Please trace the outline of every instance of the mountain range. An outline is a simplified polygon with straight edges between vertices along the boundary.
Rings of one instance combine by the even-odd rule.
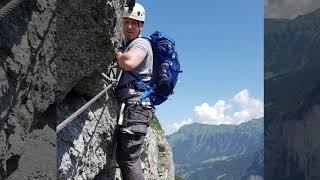
[[[237,125],[210,125],[195,123],[181,127],[177,132],[167,137],[168,140],[172,148],[176,170],[176,174],[187,180],[228,179],[239,179],[254,175],[263,176],[263,128],[264,120],[262,119],[256,119]]]

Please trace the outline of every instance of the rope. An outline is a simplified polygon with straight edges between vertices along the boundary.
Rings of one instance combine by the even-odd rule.
[[[66,126],[72,121],[81,113],[86,109],[92,104],[105,93],[107,92],[107,90],[114,86],[118,86],[117,85],[120,80],[122,74],[122,70],[118,71],[117,70],[117,74],[116,79],[111,78],[106,75],[103,73],[101,73],[102,77],[111,84],[109,84],[109,85],[100,92],[93,98],[79,109],[74,113],[66,119],[59,124],[56,129],[57,133],[58,133]],[[113,72],[114,74],[114,70],[111,68],[108,70],[108,74],[110,77],[110,72]],[[112,66],[112,67],[116,67],[117,66]]]
[[[18,6],[23,0],[12,0],[9,2],[4,6],[0,9],[0,18],[2,18],[8,14]]]
[[[113,86],[113,84],[109,84],[108,86],[93,98],[79,109],[74,113],[70,116],[57,126],[56,131],[57,129],[57,133],[58,133],[67,125],[73,120],[81,113],[97,100],[99,98],[109,89]]]

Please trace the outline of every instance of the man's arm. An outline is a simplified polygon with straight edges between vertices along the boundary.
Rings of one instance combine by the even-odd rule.
[[[118,52],[116,56],[117,62],[118,64],[123,70],[127,71],[131,71],[136,68],[142,63],[146,56],[146,55],[142,50],[138,48],[132,47],[129,51],[122,53],[123,52]]]

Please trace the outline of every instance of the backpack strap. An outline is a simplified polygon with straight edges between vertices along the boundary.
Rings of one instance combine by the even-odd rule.
[[[136,79],[137,80],[132,82],[133,86],[133,88],[139,90],[143,90],[145,91],[143,95],[141,96],[140,101],[141,102],[143,102],[150,94],[154,92],[154,89],[148,84],[142,80],[130,71],[128,73]]]
[[[154,88],[153,88],[148,84],[142,80],[134,74],[132,72],[128,71],[127,71],[131,76],[135,78],[136,79],[127,84],[123,85],[117,87],[117,90],[120,90],[126,88],[130,88],[141,91],[144,91],[143,95],[140,97],[139,101],[140,103],[144,102],[146,98],[150,96],[154,91]]]

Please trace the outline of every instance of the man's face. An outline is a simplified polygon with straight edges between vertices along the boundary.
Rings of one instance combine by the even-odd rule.
[[[129,41],[135,39],[139,34],[141,30],[142,32],[143,27],[143,23],[139,23],[139,21],[125,17],[123,19],[123,27],[122,25],[124,35],[127,41],[128,39]]]

